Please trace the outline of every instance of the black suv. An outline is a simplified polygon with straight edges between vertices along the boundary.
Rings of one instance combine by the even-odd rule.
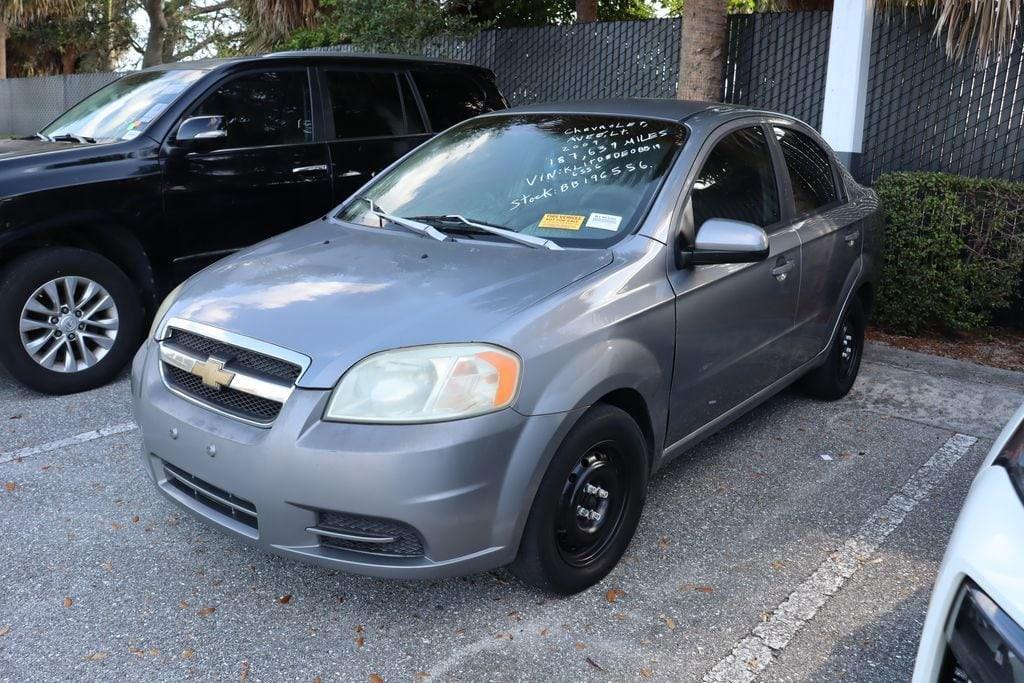
[[[442,129],[478,114],[507,107],[490,71],[465,64],[410,58],[305,52],[166,65],[127,75],[86,98],[30,139],[0,142],[0,364],[26,385],[48,393],[70,393],[101,385],[123,368],[136,347],[146,320],[163,294],[186,276],[226,254],[316,218],[365,183],[371,176]]]

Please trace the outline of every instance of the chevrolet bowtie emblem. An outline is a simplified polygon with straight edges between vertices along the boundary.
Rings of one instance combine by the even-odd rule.
[[[224,368],[226,362],[216,357],[210,357],[205,361],[200,361],[195,363],[191,373],[201,378],[204,385],[220,390],[230,385],[236,374],[226,370]]]

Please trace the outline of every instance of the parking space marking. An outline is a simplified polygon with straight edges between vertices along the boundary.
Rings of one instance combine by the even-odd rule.
[[[0,452],[0,464],[4,464],[29,457],[54,451],[102,438],[132,431],[138,427],[134,422],[128,422],[106,427],[38,445],[7,452]]]
[[[750,633],[735,644],[730,653],[704,674],[705,683],[732,683],[753,680],[768,667],[802,627],[816,615],[819,610],[874,553],[885,539],[903,522],[906,517],[950,471],[979,439],[957,432],[913,474],[900,489],[863,524],[857,533],[821,563],[816,571],[794,590],[764,621],[753,628]]]

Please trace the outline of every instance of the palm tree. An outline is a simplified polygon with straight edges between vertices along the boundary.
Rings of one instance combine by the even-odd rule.
[[[34,19],[58,13],[66,13],[71,11],[72,3],[68,0],[0,0],[0,79],[6,79],[7,75],[6,45],[11,27],[22,25]]]
[[[937,19],[933,34],[937,40],[943,40],[947,56],[960,62],[970,53],[973,44],[976,61],[983,64],[990,56],[999,54],[1009,47],[1016,26],[1021,16],[1022,0],[973,0],[969,3],[962,0],[922,0],[915,2],[904,0],[876,0],[879,11],[907,11],[908,7],[917,9],[922,12],[931,12]]]

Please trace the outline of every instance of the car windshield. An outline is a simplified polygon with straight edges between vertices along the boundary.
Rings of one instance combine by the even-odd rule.
[[[349,202],[337,216],[341,220],[369,226],[387,225],[378,212],[427,223],[447,233],[473,234],[474,239],[500,239],[473,227],[472,222],[551,240],[563,246],[604,247],[633,231],[642,219],[685,138],[685,129],[675,122],[620,116],[567,114],[493,115],[471,120],[434,138],[364,191],[357,201]]]
[[[187,70],[148,71],[128,75],[103,88],[76,105],[41,131],[41,135],[51,138],[66,136],[98,140],[128,140],[136,137],[187,88],[206,72],[199,70]]]

